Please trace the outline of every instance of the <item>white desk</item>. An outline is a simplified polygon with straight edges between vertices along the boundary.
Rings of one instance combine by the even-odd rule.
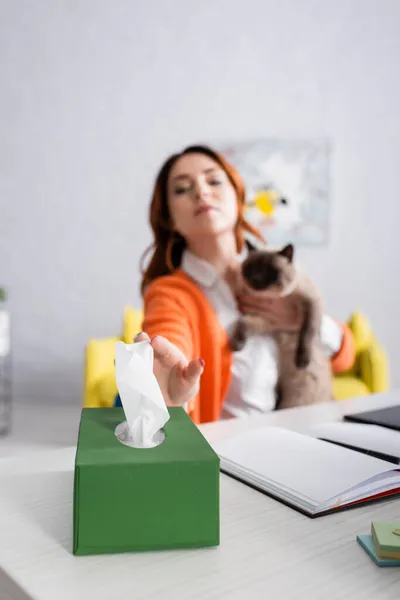
[[[209,600],[223,598],[231,600],[277,598],[300,600],[340,599],[385,600],[400,597],[400,569],[379,569],[356,542],[356,534],[369,533],[371,519],[400,520],[400,500],[391,500],[312,520],[252,489],[226,476],[221,475],[221,545],[216,548],[200,550],[166,551],[99,556],[75,557],[71,554],[72,528],[72,499],[74,448],[44,450],[0,461],[0,599],[70,600],[197,599],[205,597]],[[246,428],[274,424],[300,430],[313,423],[336,420],[344,413],[362,409],[392,405],[400,402],[400,393],[273,413],[263,418],[224,422],[203,426],[202,430],[210,441]]]

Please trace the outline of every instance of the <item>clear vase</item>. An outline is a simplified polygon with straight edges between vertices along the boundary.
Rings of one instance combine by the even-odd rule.
[[[4,435],[8,433],[11,427],[12,403],[11,368],[11,344],[10,317],[7,305],[5,291],[0,287],[0,435]]]

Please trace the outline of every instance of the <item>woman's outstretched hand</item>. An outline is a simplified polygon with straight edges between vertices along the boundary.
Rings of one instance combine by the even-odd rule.
[[[250,295],[244,295],[239,298],[239,306],[242,313],[261,317],[267,322],[270,332],[283,331],[297,332],[300,329],[302,320],[302,313],[300,303],[294,298],[290,296],[273,298],[269,297],[262,297],[261,294],[256,296]]]
[[[167,405],[176,405],[181,406],[194,397],[198,393],[200,382],[200,378],[204,369],[204,362],[201,358],[190,361],[189,362],[179,348],[170,342],[165,337],[159,336],[155,336],[151,340],[147,334],[142,332],[135,337],[134,343],[148,341],[152,346],[154,353],[154,372],[164,398]]]

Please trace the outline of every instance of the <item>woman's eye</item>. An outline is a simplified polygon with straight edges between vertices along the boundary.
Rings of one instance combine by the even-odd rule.
[[[179,187],[174,190],[174,191],[176,195],[181,195],[186,193],[190,190],[189,189],[188,187]]]
[[[213,180],[209,181],[209,185],[216,186],[221,185],[222,181],[218,179],[211,179]]]

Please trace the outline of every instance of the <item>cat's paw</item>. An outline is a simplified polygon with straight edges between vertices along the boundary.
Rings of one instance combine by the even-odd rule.
[[[295,364],[298,369],[304,369],[308,367],[311,361],[311,357],[310,352],[309,352],[304,348],[301,347],[297,349]]]
[[[240,351],[244,347],[246,340],[246,327],[244,321],[238,321],[230,337],[229,342],[230,347],[233,352]]]

